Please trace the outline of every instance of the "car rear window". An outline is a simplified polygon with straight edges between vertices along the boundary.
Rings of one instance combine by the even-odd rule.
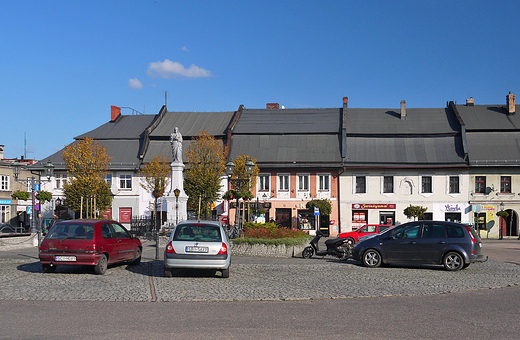
[[[86,224],[55,224],[48,233],[46,237],[48,239],[65,239],[63,238],[72,239],[79,239],[92,240],[94,235],[94,226]]]
[[[212,242],[221,242],[222,238],[219,226],[204,224],[190,224],[188,225],[181,225],[176,228],[173,238],[174,241],[189,241]]]
[[[464,237],[464,233],[462,227],[453,225],[446,225],[447,234],[449,238],[457,238]]]

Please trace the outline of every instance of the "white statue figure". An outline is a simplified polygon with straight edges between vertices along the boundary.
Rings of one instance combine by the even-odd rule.
[[[177,127],[175,127],[174,131],[171,135],[170,141],[171,143],[172,148],[173,162],[177,162],[182,163],[182,143],[183,139]]]

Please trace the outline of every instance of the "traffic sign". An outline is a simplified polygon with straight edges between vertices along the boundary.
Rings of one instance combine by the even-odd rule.
[[[34,207],[36,211],[39,211],[40,209],[40,203],[36,203]]]
[[[314,214],[315,216],[319,216],[320,215],[320,211],[318,207],[314,207]]]

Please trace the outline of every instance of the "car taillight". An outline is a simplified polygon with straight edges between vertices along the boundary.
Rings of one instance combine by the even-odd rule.
[[[85,248],[85,251],[88,252],[97,252],[98,249],[97,246],[89,246]]]
[[[228,252],[227,245],[223,242],[221,247],[218,253],[220,255],[229,253]]]
[[[465,227],[473,243],[476,243],[476,241],[471,232],[470,227],[466,226]]]
[[[39,249],[41,251],[47,251],[48,249],[48,247],[46,246],[41,245]]]
[[[170,241],[167,245],[166,250],[167,253],[176,253],[173,246],[171,242]]]

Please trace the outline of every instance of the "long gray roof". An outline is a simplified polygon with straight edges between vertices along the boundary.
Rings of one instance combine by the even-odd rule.
[[[467,133],[470,165],[475,166],[485,166],[520,165],[520,131],[510,132],[475,132]]]
[[[212,136],[221,136],[225,135],[227,129],[235,112],[233,111],[226,112],[165,112],[156,126],[150,133],[150,138],[169,136],[173,133],[175,127],[177,127],[183,137],[192,137],[197,136],[199,132],[206,131]]]
[[[406,118],[401,119],[399,110],[393,109],[366,109],[348,108],[346,111],[346,122],[347,136],[351,134],[435,134],[452,133],[460,131],[460,127],[455,116],[449,112],[448,108],[406,108]]]
[[[233,130],[233,134],[304,134],[309,133],[316,134],[339,133],[341,126],[341,109],[244,109],[236,125]]]
[[[398,137],[386,137],[382,138],[372,137],[347,137],[347,157],[345,161],[345,166],[356,167],[367,167],[371,166],[382,167],[418,167],[461,166],[465,166],[464,155],[462,148],[462,144],[460,136],[441,136],[437,137],[420,137],[416,138]]]
[[[234,159],[240,155],[248,155],[257,160],[260,167],[267,168],[301,167],[314,168],[341,167],[340,133],[341,129],[341,109],[243,109],[238,120],[232,129],[232,136],[229,145],[229,158]]]

